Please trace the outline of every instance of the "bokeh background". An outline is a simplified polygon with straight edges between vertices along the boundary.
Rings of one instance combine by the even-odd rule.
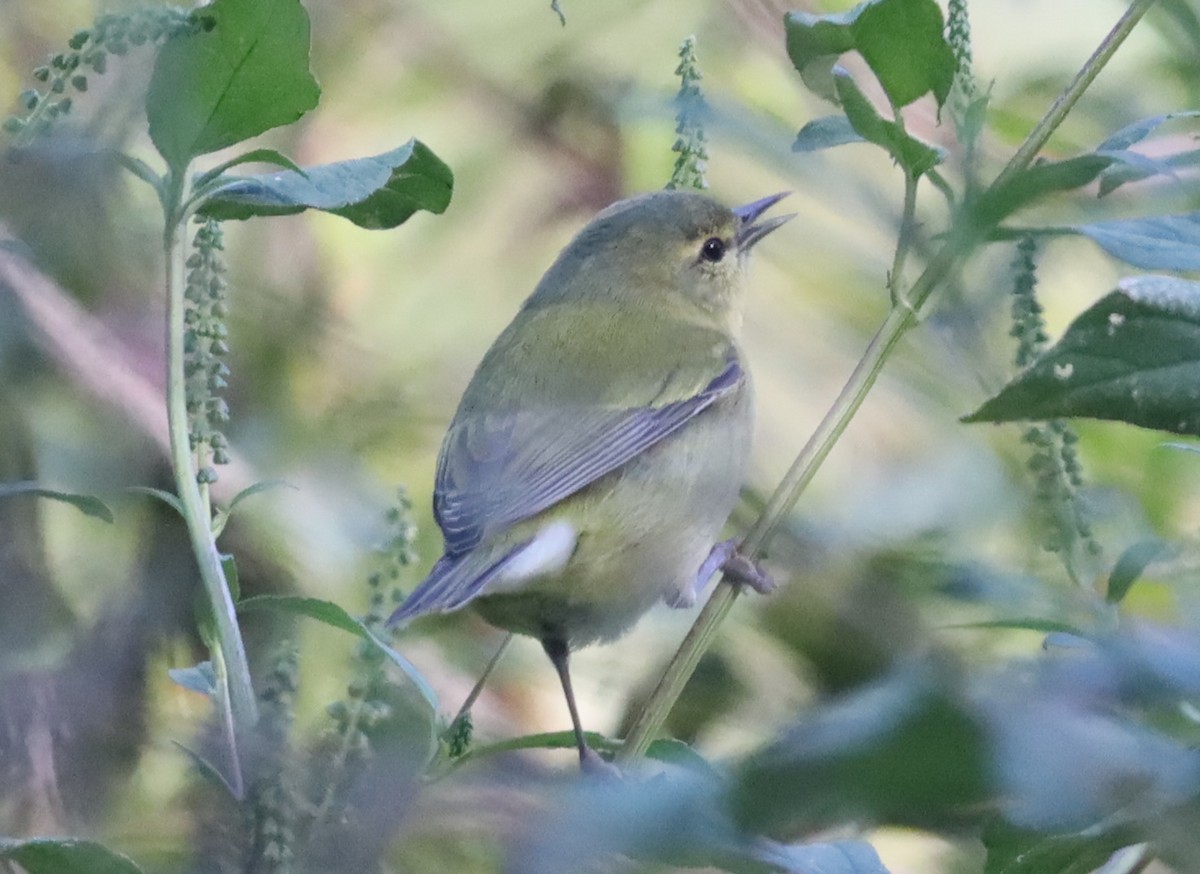
[[[311,1],[314,71],[324,90],[320,106],[299,123],[261,138],[306,165],[383,152],[416,135],[454,169],[455,197],[444,216],[420,214],[394,232],[367,232],[330,215],[230,223],[225,231],[232,276],[230,438],[235,457],[214,492],[219,500],[260,479],[289,482],[240,506],[222,542],[238,554],[244,591],[310,593],[362,613],[373,556],[397,484],[414,499],[421,561],[399,585],[412,586],[440,552],[428,505],[439,440],[475,364],[561,247],[602,206],[630,194],[662,187],[671,174],[678,44],[694,33],[710,107],[708,178],[713,195],[733,205],[786,189],[797,217],[757,250],[743,339],[759,392],[758,434],[748,485],[730,531],[744,531],[842,385],[889,304],[885,290],[904,185],[884,153],[863,144],[802,156],[789,150],[799,126],[832,110],[804,88],[786,55],[781,21],[785,10],[834,11],[849,4],[763,0],[562,0],[565,28],[546,2]],[[203,658],[191,624],[194,577],[183,531],[158,503],[122,491],[129,485],[165,487],[160,212],[150,192],[92,151],[97,142],[153,159],[137,98],[149,75],[150,54],[136,51],[94,84],[46,151],[0,162],[0,221],[42,270],[20,287],[0,287],[0,480],[40,479],[57,488],[100,495],[117,511],[110,526],[54,502],[0,502],[0,833],[95,833],[157,870],[183,858],[196,822],[185,799],[195,777],[172,740],[190,742],[209,718],[205,699],[171,684],[165,671]],[[1012,248],[998,245],[974,259],[908,337],[772,547],[769,565],[782,586],[771,598],[743,597],[671,720],[670,730],[716,760],[749,752],[807,708],[933,649],[976,665],[1036,653],[1041,635],[956,627],[1014,615],[1089,622],[1094,602],[1045,551],[1019,428],[958,424],[1013,373],[1007,316]],[[993,95],[981,167],[993,175],[1126,6],[1115,0],[979,0],[971,5],[976,76]],[[1118,424],[1081,423],[1084,497],[1105,550],[1085,577],[1085,590],[1128,544],[1152,535],[1189,541],[1200,519],[1200,460],[1164,447],[1161,435]],[[1180,3],[1163,3],[1133,36],[1048,148],[1054,157],[1089,149],[1128,121],[1198,104],[1200,46]],[[695,616],[659,607],[621,642],[579,653],[573,664],[586,725],[616,736]],[[475,709],[480,739],[567,727],[558,683],[536,642],[517,641]],[[405,823],[414,870],[488,870],[488,839],[505,821],[460,788],[433,794]],[[11,107],[35,67],[106,6],[89,2],[0,0],[0,93]],[[453,713],[502,636],[467,613],[415,626],[399,643]],[[1112,287],[1124,270],[1081,240],[1062,239],[1045,248],[1038,277],[1051,334]],[[325,627],[300,623],[299,735],[326,731],[325,704],[343,695],[353,640]],[[1196,207],[1197,185],[1187,178],[1129,187],[1101,201],[1090,191],[1053,202],[1028,219],[1051,223]],[[889,829],[871,836],[893,872],[975,870],[978,845]],[[1139,584],[1126,609],[1168,623],[1197,608],[1187,560]],[[906,114],[911,133],[953,148],[932,104],[918,103]],[[945,226],[945,207],[926,189],[920,209],[925,244]],[[570,768],[571,754],[534,751],[521,767]],[[253,655],[276,629],[247,620]],[[1171,131],[1149,148],[1178,149],[1190,135]]]

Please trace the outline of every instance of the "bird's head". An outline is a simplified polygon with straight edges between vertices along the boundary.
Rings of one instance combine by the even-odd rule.
[[[732,209],[700,193],[666,189],[620,201],[603,210],[571,241],[541,282],[528,304],[534,306],[569,300],[610,300],[662,307],[725,323],[734,317],[740,303],[742,278],[751,249],[764,237],[790,219],[791,215],[757,221],[767,210],[787,194],[781,193]]]

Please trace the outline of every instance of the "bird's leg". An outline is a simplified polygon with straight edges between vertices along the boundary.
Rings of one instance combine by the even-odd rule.
[[[611,774],[614,770],[614,766],[605,761],[602,757],[588,746],[582,727],[575,700],[569,672],[569,648],[563,640],[556,638],[547,638],[542,641],[543,647],[557,671],[567,701],[580,758],[581,770],[587,773],[596,773]]]
[[[774,590],[776,584],[769,574],[754,561],[746,557],[738,551],[738,540],[728,539],[715,544],[699,569],[690,590],[677,596],[674,600],[669,602],[670,606],[681,607],[689,607],[693,605],[711,577],[720,569],[731,581],[748,586],[761,594],[765,594]]]
[[[747,586],[760,594],[768,594],[776,588],[777,584],[768,572],[763,569],[757,561],[749,558],[739,551],[735,545],[721,565],[722,570],[727,578],[736,583]]]

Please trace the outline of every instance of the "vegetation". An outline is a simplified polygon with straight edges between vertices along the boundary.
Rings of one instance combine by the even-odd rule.
[[[911,870],[1034,872],[1189,870],[1200,848],[1200,657],[1192,523],[1199,480],[1193,446],[1163,435],[1200,436],[1200,221],[1194,172],[1200,18],[1184,0],[1117,3],[1072,72],[977,74],[984,57],[965,0],[881,0],[767,21],[745,6],[673,11],[667,41],[656,18],[609,26],[601,12],[558,3],[535,10],[307,8],[297,0],[220,0],[192,9],[153,6],[103,14],[30,72],[9,119],[0,194],[0,836],[0,872],[718,870],[857,873]],[[573,745],[549,671],[472,618],[460,615],[395,635],[382,622],[423,570],[435,536],[424,506],[438,433],[477,355],[574,226],[627,189],[710,186],[731,203],[794,186],[807,242],[786,234],[758,270],[746,331],[762,405],[761,459],[733,524],[786,587],[762,600],[721,581],[671,656],[678,617],[652,616],[631,639],[582,660],[585,723],[611,725],[588,740],[626,770],[625,780],[583,779],[553,752]],[[633,53],[636,34],[667,73],[678,45],[677,93],[599,71]],[[562,48],[516,58],[517,25]],[[375,155],[348,157],[341,132],[350,117]],[[379,33],[350,31],[353,12],[378,17]],[[1026,10],[1021,41],[1051,40]],[[477,145],[507,129],[515,141],[490,154]],[[1140,37],[1156,49],[1122,60]],[[407,482],[390,500],[380,482]]]

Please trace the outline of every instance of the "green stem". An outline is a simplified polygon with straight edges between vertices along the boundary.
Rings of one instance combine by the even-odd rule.
[[[501,753],[534,749],[576,749],[576,742],[573,732],[567,731],[542,733],[517,737],[502,741],[474,746],[460,756],[448,762],[443,768],[426,776],[426,782],[433,783],[441,780],[468,763]],[[590,748],[598,752],[612,752],[619,759],[621,745],[619,741],[594,732],[585,732],[585,738]]]
[[[904,269],[915,229],[915,215],[916,197],[919,177],[910,171],[906,171],[904,198],[897,245],[891,270],[888,277],[888,288],[892,306],[910,306],[902,293]]]
[[[916,323],[916,314],[949,273],[958,267],[988,231],[970,215],[964,214],[954,221],[951,233],[906,294],[907,304],[893,305],[839,395],[770,498],[768,504],[741,544],[740,551],[751,559],[759,557],[861,405],[898,341]],[[623,763],[644,755],[650,745],[740,593],[740,589],[723,577],[685,638],[636,719],[617,757]],[[1155,0],[1135,0],[1040,121],[980,199],[985,200],[1027,167]],[[899,277],[893,279],[899,288]]]
[[[509,632],[502,641],[497,650],[486,666],[479,679],[467,697],[454,718],[451,722],[452,725],[470,711],[478,698],[491,674],[513,640],[514,634]]]
[[[751,558],[760,556],[791,508],[817,471],[861,405],[897,341],[915,321],[914,312],[905,305],[892,307],[837,398],[797,457],[740,547],[741,552]],[[618,753],[618,761],[627,761],[643,755],[659,732],[669,712],[741,591],[740,587],[723,579],[707,602],[632,727],[624,745]]]
[[[1084,64],[1069,85],[1058,97],[1041,120],[1030,133],[1001,173],[990,187],[993,192],[1009,182],[1014,175],[1027,167],[1041,150],[1050,137],[1148,10],[1157,0],[1134,0],[1124,14]]]
[[[360,723],[364,713],[366,692],[362,695],[355,699],[348,714],[345,725],[340,732],[338,746],[330,762],[328,771],[330,775],[320,802],[312,815],[312,824],[314,829],[319,828],[324,822],[337,798],[337,792],[347,778],[343,772],[357,738],[360,734]]]
[[[164,242],[167,300],[167,398],[170,452],[176,487],[193,549],[215,622],[216,644],[227,670],[228,697],[236,741],[242,746],[257,722],[257,706],[235,608],[212,531],[208,503],[198,484],[195,460],[190,446],[184,363],[184,323],[187,249],[186,220],[178,206],[186,201],[186,176],[184,172],[172,171],[168,174]],[[235,757],[235,767],[241,768]]]

